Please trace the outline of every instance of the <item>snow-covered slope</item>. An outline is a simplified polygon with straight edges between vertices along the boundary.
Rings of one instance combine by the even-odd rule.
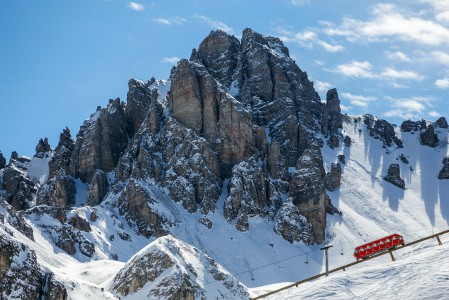
[[[447,254],[449,250],[449,236],[445,234],[442,238],[443,245],[439,246],[436,240],[424,242],[421,244],[394,252],[396,261],[391,262],[388,255],[362,263],[345,271],[334,273],[329,276],[291,288],[264,298],[268,300],[273,299],[283,300],[292,299],[390,299],[448,299],[449,269],[449,258]],[[283,287],[279,284],[252,290],[255,294],[260,295],[274,288]]]

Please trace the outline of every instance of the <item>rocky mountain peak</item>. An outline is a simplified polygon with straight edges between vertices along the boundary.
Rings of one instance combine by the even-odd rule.
[[[249,297],[247,289],[214,260],[197,249],[171,236],[167,235],[156,240],[140,251],[118,272],[113,281],[113,289],[123,296],[132,295],[144,295],[151,298],[160,299],[244,299]],[[213,289],[207,286],[213,283]]]
[[[39,158],[43,158],[46,152],[50,152],[51,150],[51,148],[48,142],[48,139],[46,138],[42,139],[40,139],[35,149],[36,150],[36,154],[34,156]]]
[[[4,168],[6,165],[6,159],[3,155],[1,151],[0,152],[0,169]]]

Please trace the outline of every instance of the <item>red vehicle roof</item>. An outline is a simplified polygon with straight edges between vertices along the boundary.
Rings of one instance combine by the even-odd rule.
[[[394,234],[387,236],[356,247],[354,251],[354,256],[357,259],[363,258],[368,256],[388,249],[397,245],[404,244],[404,240],[402,236],[398,234]]]

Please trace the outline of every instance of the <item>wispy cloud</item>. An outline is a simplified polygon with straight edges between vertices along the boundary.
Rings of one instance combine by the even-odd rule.
[[[442,64],[448,66],[449,66],[449,55],[446,53],[439,51],[433,51],[431,54],[434,59],[440,64]]]
[[[180,25],[186,22],[187,21],[185,18],[179,17],[173,17],[169,18],[161,18],[153,19],[154,22],[163,25]]]
[[[202,15],[194,15],[194,17],[203,21],[209,25],[212,29],[221,30],[229,34],[232,34],[234,30],[223,22],[216,20],[212,19],[209,17]]]
[[[376,98],[374,97],[370,97],[359,95],[355,95],[348,93],[343,93],[341,94],[343,99],[346,99],[353,105],[361,107],[367,107],[369,102],[376,100]]]
[[[394,60],[398,60],[404,62],[411,62],[411,59],[404,53],[400,51],[395,51],[393,52],[389,51],[384,52],[386,53],[387,58]]]
[[[420,80],[424,79],[424,76],[420,75],[413,71],[407,70],[398,70],[391,68],[386,68],[381,72],[376,72],[373,65],[366,61],[352,61],[352,62],[345,64],[338,65],[334,71],[348,77],[359,78],[372,78],[383,79],[387,78],[389,79],[412,80]]]
[[[344,47],[340,44],[327,42],[319,38],[318,33],[314,31],[310,30],[306,30],[301,32],[296,33],[291,31],[280,27],[276,30],[281,34],[280,39],[285,42],[294,42],[305,48],[312,48],[317,45],[323,48],[325,51],[333,53],[343,51]]]
[[[372,6],[371,18],[366,21],[350,18],[345,18],[340,25],[331,23],[327,23],[327,27],[323,30],[330,36],[341,36],[347,38],[348,41],[361,41],[365,42],[382,41],[385,39],[392,39],[424,45],[437,46],[449,44],[449,29],[431,19],[426,19],[412,14],[401,11],[396,5],[383,3]]]
[[[177,63],[180,59],[179,57],[174,56],[172,57],[164,57],[161,61],[161,63],[167,63],[171,64],[176,65]]]
[[[308,4],[311,2],[308,0],[291,0],[290,2],[294,5],[300,6],[301,5]]]
[[[416,80],[421,80],[425,78],[421,75],[417,74],[416,72],[405,70],[398,70],[391,68],[386,68],[383,72],[378,75],[381,77],[395,79]]]
[[[128,2],[128,8],[129,8],[136,11],[140,11],[144,10],[144,6],[142,4],[135,2]]]
[[[436,83],[434,83],[437,88],[442,89],[449,89],[449,79],[448,77],[444,77],[446,78],[439,79],[434,82]]]
[[[372,78],[376,77],[375,75],[372,71],[373,65],[366,61],[352,61],[351,63],[338,65],[336,68],[336,72],[341,74],[345,76],[359,78]]]
[[[317,80],[315,81],[314,82],[314,87],[318,92],[325,93],[330,89],[332,88],[332,85],[330,83]]]
[[[390,102],[390,110],[383,115],[389,117],[399,117],[405,119],[416,119],[423,118],[424,115],[429,115],[429,113],[432,109],[432,98],[426,97],[397,98],[389,97],[385,97],[386,100]]]

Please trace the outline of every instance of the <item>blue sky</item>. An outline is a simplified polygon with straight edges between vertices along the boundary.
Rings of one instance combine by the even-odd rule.
[[[239,37],[244,28],[249,27],[263,34],[281,37],[301,69],[306,70],[323,98],[328,88],[336,87],[342,101],[342,109],[349,114],[371,113],[399,125],[404,118],[435,120],[440,116],[448,117],[449,67],[449,0],[398,0],[393,2],[364,0],[276,0],[226,0],[157,1],[81,0],[74,1],[52,0],[33,1],[17,0],[1,0],[0,5],[0,149],[8,160],[12,150],[17,150],[20,155],[32,156],[39,138],[48,137],[52,148],[56,147],[60,133],[67,125],[75,136],[82,122],[99,106],[104,107],[110,98],[126,99],[127,83],[131,76],[145,81],[151,78],[166,79],[172,66],[181,58],[187,58],[212,29],[220,29]]]

